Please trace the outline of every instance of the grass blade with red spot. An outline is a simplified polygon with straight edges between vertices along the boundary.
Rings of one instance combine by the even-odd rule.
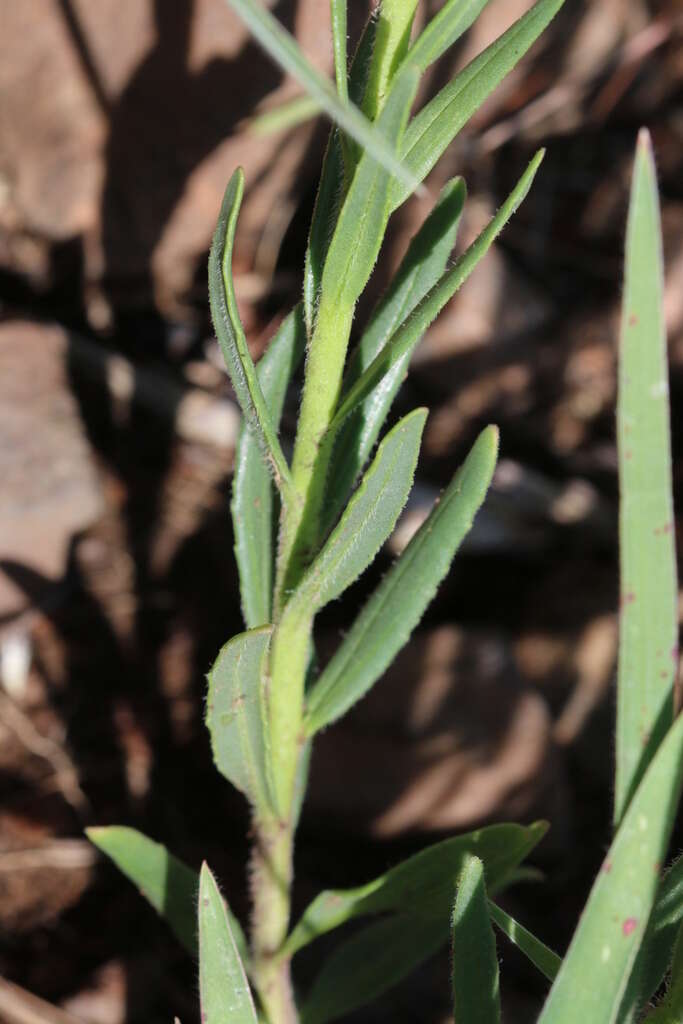
[[[628,220],[619,368],[618,429],[620,512],[621,615],[620,623],[616,749],[615,824],[621,820],[630,798],[673,719],[673,684],[677,661],[677,589],[672,497],[667,356],[663,304],[662,244],[655,167],[648,132],[641,131],[637,147]]]

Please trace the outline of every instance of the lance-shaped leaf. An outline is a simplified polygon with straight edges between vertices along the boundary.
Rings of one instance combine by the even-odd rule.
[[[202,1022],[208,1024],[257,1024],[257,1017],[245,971],[237,948],[224,902],[208,866],[204,863],[200,871],[198,911],[199,951],[199,980]]]
[[[395,330],[407,318],[444,272],[456,239],[466,193],[463,179],[455,178],[447,183],[433,209],[411,242],[404,258],[388,290],[377,306],[350,362],[344,382],[345,390],[355,383]],[[360,472],[367,461],[407,369],[410,358],[409,353],[395,365],[368,399],[345,423],[336,442],[325,505],[325,527],[331,527],[336,520]]]
[[[264,458],[268,461],[278,487],[286,493],[291,486],[290,473],[249,351],[237,307],[232,278],[232,255],[237,219],[244,189],[244,174],[240,167],[233,175],[226,189],[210,252],[208,274],[211,313],[216,334],[236,395],[250,427],[258,438]]]
[[[495,939],[489,918],[482,862],[475,856],[468,855],[465,859],[459,877],[452,921],[453,973],[453,990],[455,1018],[467,1024],[498,1024],[500,1017],[499,973]]]
[[[421,301],[412,314],[393,334],[372,362],[343,397],[328,434],[327,443],[331,445],[341,426],[348,416],[363,403],[399,361],[410,354],[430,324],[475,268],[527,194],[544,154],[542,149],[535,156],[510,195],[490,223]]]
[[[321,300],[344,309],[352,308],[365,285],[374,266],[383,239],[389,212],[389,190],[393,179],[392,174],[367,150],[360,159],[339,214],[324,265],[321,284]],[[376,125],[390,145],[397,146],[403,132],[418,83],[418,73],[414,68],[407,67],[397,75]]]
[[[400,152],[416,178],[422,181],[457,134],[507,74],[511,71],[556,14],[564,0],[540,0],[537,4],[467,66],[446,86],[413,118],[404,135]],[[396,182],[392,190],[392,207],[399,206],[411,193],[402,183]]]
[[[392,911],[400,913],[410,907],[411,915],[441,919],[443,943],[448,941],[450,905],[454,883],[467,854],[476,854],[484,865],[489,890],[494,893],[505,885],[513,871],[538,843],[548,829],[546,823],[538,822],[527,827],[511,824],[492,826],[437,843],[423,850],[376,879],[362,886],[346,890],[330,890],[320,893],[309,906],[284,944],[283,953],[292,954],[325,933],[358,916]]]
[[[214,760],[219,771],[243,793],[254,806],[262,808],[268,807],[270,798],[268,737],[265,692],[266,662],[272,627],[268,626],[252,630],[233,637],[221,650],[208,676],[209,685],[207,700],[206,723],[210,733]]]
[[[306,728],[309,735],[328,725],[343,714],[371,688],[409,638],[447,572],[456,551],[472,524],[475,515],[483,501],[495,468],[498,446],[498,430],[490,426],[481,434],[463,465],[426,520],[370,598],[313,688],[307,703]]]
[[[474,22],[489,0],[446,0],[440,10],[429,22],[411,46],[405,58],[406,62],[418,67],[423,72],[460,38]]]
[[[274,564],[275,498],[271,477],[261,455],[259,445],[254,433],[243,423],[237,444],[231,506],[235,543],[235,553],[239,571],[243,615],[248,629],[270,622]],[[283,322],[256,368],[260,385],[275,427],[279,425],[287,386],[304,352],[305,334],[301,305],[298,305]]]
[[[655,903],[644,938],[628,982],[618,1017],[619,1024],[632,1024],[641,1019],[643,1009],[653,997],[663,980],[671,962],[677,935],[683,924],[683,857],[681,855],[667,871],[659,887]]]
[[[302,1024],[320,1024],[337,1019],[372,1001],[398,983],[445,944],[443,922],[439,919],[414,917],[407,914],[397,914],[366,926],[352,937],[342,941],[325,962],[304,1002],[301,1013]]]
[[[165,920],[180,942],[193,958],[197,957],[196,901],[200,877],[196,872],[168,851],[166,847],[132,828],[121,826],[103,827],[92,827],[85,830],[90,841],[114,863]],[[243,962],[248,963],[248,949],[246,939],[238,920],[227,910],[233,935]]]
[[[305,260],[303,293],[305,318],[308,335],[312,336],[314,327],[315,311],[323,269],[329,245],[345,191],[345,157],[349,157],[351,148],[347,138],[343,153],[341,134],[333,127],[326,149],[310,228]],[[364,96],[373,51],[377,21],[376,17],[370,17],[356,49],[349,76],[349,97],[354,104],[360,105]],[[354,167],[361,152],[355,154]],[[347,175],[350,181],[350,168],[347,168]]]
[[[391,146],[382,135],[352,103],[344,102],[337,94],[330,81],[309,62],[294,39],[282,26],[273,15],[256,0],[226,0],[239,15],[261,45],[281,68],[293,76],[330,119],[355,140],[406,187],[410,194],[418,184],[396,156]]]
[[[669,392],[663,298],[662,242],[655,167],[648,133],[642,130],[637,147],[628,220],[619,366],[618,431],[620,512],[621,613],[620,617],[617,700],[615,822],[619,823],[630,798],[673,719],[673,682],[678,663],[677,589],[669,427]]]
[[[665,856],[679,800],[683,773],[683,716],[679,716],[669,731],[630,802],[589,898],[539,1020],[539,1024],[575,1024],[576,1020],[598,1021],[610,1024],[617,1020],[622,998],[648,923],[658,884],[658,869]]]
[[[490,917],[493,921],[513,944],[518,947],[546,978],[550,981],[554,980],[561,965],[561,958],[551,949],[491,900],[488,903]]]
[[[384,438],[371,465],[348,505],[339,523],[300,582],[288,605],[294,615],[300,608],[314,613],[342,594],[371,563],[393,529],[411,490],[427,413],[426,409],[416,409],[401,420]]]

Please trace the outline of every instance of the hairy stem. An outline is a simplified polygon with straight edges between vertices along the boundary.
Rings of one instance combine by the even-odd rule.
[[[254,820],[254,841],[251,860],[251,878],[253,905],[252,916],[252,977],[269,1024],[298,1024],[298,1017],[292,989],[289,958],[278,958],[277,954],[286,937],[289,922],[292,873],[293,828],[290,823],[273,816]]]

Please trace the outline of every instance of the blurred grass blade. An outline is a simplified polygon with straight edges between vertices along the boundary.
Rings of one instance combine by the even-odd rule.
[[[388,433],[379,446],[376,456],[348,505],[339,523],[302,579],[288,605],[314,612],[339,596],[370,564],[390,534],[406,502],[411,489],[427,412],[418,408],[406,416]]]
[[[199,881],[198,874],[169,852],[166,847],[134,829],[123,826],[92,827],[85,830],[90,841],[114,863],[165,920],[180,942],[195,960],[198,955],[196,916],[196,898]],[[227,909],[230,925],[239,953],[246,965],[248,962],[248,948],[246,938],[237,918]]]
[[[513,944],[518,947],[546,978],[553,982],[561,966],[561,959],[558,955],[496,904],[489,899],[489,912],[492,920]]]
[[[320,111],[319,105],[307,95],[303,95],[294,98],[255,115],[248,119],[245,126],[250,133],[255,136],[264,137],[289,130],[319,115]]]
[[[206,1024],[257,1024],[257,1018],[249,986],[222,897],[208,866],[204,863],[201,869],[199,883],[198,919],[199,943],[199,972],[201,1011],[201,1021]]]
[[[546,27],[565,0],[540,0],[534,7],[468,65],[413,118],[404,135],[401,150],[402,158],[416,179],[422,181],[457,134],[502,80],[515,66]],[[393,188],[392,207],[400,206],[411,193],[402,183],[396,182]]]
[[[364,288],[376,261],[383,238],[389,213],[389,192],[393,177],[367,150],[360,159],[339,214],[324,264],[321,283],[321,299],[343,309],[351,308]],[[403,132],[418,83],[418,74],[414,68],[406,68],[396,78],[376,125],[390,145],[397,146]]]
[[[489,917],[482,862],[475,856],[468,855],[465,859],[459,877],[452,921],[453,971],[453,991],[455,1019],[470,1024],[499,1024],[501,1013],[500,1007],[499,974],[495,938]]]
[[[446,943],[444,925],[439,919],[413,917],[406,914],[397,914],[368,925],[350,938],[342,941],[325,962],[304,1002],[301,1013],[301,1024],[324,1024],[337,1019],[369,1003],[394,986]]]
[[[546,822],[539,822],[527,827],[511,824],[495,825],[440,842],[421,851],[381,876],[363,886],[346,890],[328,890],[319,894],[307,908],[283,947],[283,953],[292,954],[325,933],[358,916],[393,911],[399,913],[410,907],[416,917],[440,918],[444,943],[448,941],[450,905],[454,883],[466,855],[472,853],[479,857],[484,865],[489,891],[494,892],[505,886],[511,874],[539,842],[547,830]]]
[[[490,0],[446,0],[440,10],[429,22],[411,46],[405,58],[406,62],[418,67],[423,72],[455,43],[470,27]]]
[[[276,499],[270,474],[262,459],[257,439],[243,422],[236,449],[231,509],[233,523],[235,552],[239,573],[243,616],[248,630],[271,622],[275,530],[277,518]],[[305,332],[300,303],[283,322],[255,369],[275,429],[278,428],[288,384],[302,357],[305,347]]]
[[[269,625],[234,636],[221,650],[208,676],[209,683],[207,700],[206,723],[210,733],[214,760],[218,769],[255,807],[268,808],[270,804],[269,759],[267,740],[265,694],[266,662],[272,629]]]
[[[663,300],[662,244],[656,174],[649,136],[644,130],[639,135],[633,175],[627,233],[619,367],[618,432],[620,503],[621,610],[620,614],[616,749],[615,824],[621,820],[630,798],[673,719],[673,681],[678,662],[677,588],[672,495],[668,375]]]
[[[237,308],[232,279],[232,255],[237,219],[244,189],[244,174],[239,168],[233,175],[226,189],[209,257],[209,289],[212,318],[217,337],[236,395],[250,427],[258,438],[262,454],[270,466],[278,488],[286,492],[291,488],[290,473],[268,410],[249,351]]]
[[[495,468],[498,446],[498,430],[490,426],[482,432],[463,465],[426,520],[368,601],[313,688],[307,703],[306,730],[309,736],[337,719],[365,694],[386,669],[410,636],[447,572],[456,551],[472,524],[473,518],[483,501]]]
[[[404,321],[443,274],[455,243],[466,193],[463,178],[455,178],[447,183],[433,209],[413,239],[399,268],[387,291],[376,308],[351,359],[344,383],[347,390],[356,381],[382,348],[395,329]],[[323,533],[334,524],[373,448],[408,366],[410,354],[397,363],[368,400],[345,422],[336,441],[325,504]]]
[[[304,312],[308,336],[312,336],[315,318],[315,311],[324,264],[338,214],[350,177],[350,168],[345,166],[345,159],[349,154],[348,138],[343,152],[341,133],[334,127],[331,131],[323,162],[309,234],[305,259],[304,278]],[[376,17],[370,17],[358,45],[351,66],[348,83],[350,100],[357,105],[361,104],[364,95],[373,51],[377,22]]]
[[[670,965],[678,932],[683,925],[683,855],[669,868],[661,882],[646,933],[628,982],[618,1018],[619,1024],[633,1024],[641,1018],[643,1008],[648,1004],[661,984]]]
[[[196,924],[196,897],[198,878],[197,873],[171,854],[164,845],[156,842],[134,829],[122,826],[94,827],[86,829],[86,836],[99,850],[112,860],[119,869],[135,886],[156,911],[164,918],[184,948],[195,958],[197,953]],[[236,923],[243,942],[244,938],[238,923]]]
[[[598,1021],[611,1024],[618,1019],[621,1001],[645,932],[657,889],[659,866],[664,860],[677,810],[683,773],[683,717],[679,716],[664,739],[628,807],[589,898],[540,1018],[538,1024],[573,1024],[577,1021]]]
[[[412,313],[393,334],[375,358],[344,396],[330,428],[327,441],[331,444],[343,422],[371,395],[397,363],[411,353],[426,330],[441,310],[473,271],[528,193],[545,151],[541,149],[535,156],[506,201],[479,236],[445,273],[418,305]]]
[[[256,0],[227,0],[261,45],[281,68],[294,77],[325,114],[345,132],[353,138],[379,163],[400,181],[409,195],[419,184],[396,156],[381,134],[367,119],[356,106],[339,98],[330,81],[317,70],[305,57],[294,38],[284,29],[273,15]]]
[[[331,22],[333,45],[335,77],[338,96],[345,103],[348,99],[347,64],[347,19],[346,0],[330,0]]]

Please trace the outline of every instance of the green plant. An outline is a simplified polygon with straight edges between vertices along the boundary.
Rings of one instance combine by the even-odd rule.
[[[392,427],[372,453],[413,351],[428,326],[479,262],[528,191],[543,155],[539,152],[490,224],[467,250],[449,265],[466,196],[462,179],[450,180],[412,242],[397,274],[348,357],[356,304],[376,262],[390,214],[424,178],[453,137],[553,17],[563,0],[542,0],[409,119],[420,75],[471,23],[487,0],[449,0],[413,43],[409,38],[417,0],[385,0],[378,16],[369,21],[347,75],[345,4],[331,0],[336,89],[314,72],[274,20],[251,0],[231,0],[266,48],[306,86],[313,103],[334,118],[309,237],[302,302],[286,318],[257,368],[251,361],[233,291],[230,261],[244,182],[239,170],[228,183],[211,251],[208,280],[215,328],[245,420],[237,450],[232,509],[245,627],[221,649],[209,678],[206,718],[217,768],[248,799],[253,812],[252,915],[248,942],[205,864],[199,877],[152,840],[124,828],[90,829],[90,837],[140,888],[191,952],[197,951],[196,894],[203,1021],[324,1024],[368,1002],[453,938],[455,1010],[459,1024],[499,1021],[498,966],[492,921],[553,981],[541,1018],[544,1023],[635,1021],[671,963],[682,960],[683,864],[679,860],[661,882],[655,868],[665,857],[681,783],[683,719],[674,720],[672,690],[676,625],[665,351],[661,315],[661,258],[654,170],[646,136],[638,148],[628,235],[619,422],[622,505],[623,606],[618,727],[616,837],[564,961],[493,902],[543,835],[545,824],[493,826],[435,844],[362,887],[320,893],[290,930],[293,843],[315,734],[345,713],[381,676],[419,621],[484,499],[496,464],[498,437],[495,427],[486,427],[428,519],[372,595],[323,672],[316,669],[314,617],[364,572],[392,531],[412,485],[427,410],[417,408]],[[359,916],[371,920],[338,944],[308,992],[295,997],[289,972],[294,954],[318,937]],[[305,353],[304,385],[293,453],[288,463],[278,435],[286,388]],[[657,1019],[670,1020],[681,1007],[681,983],[675,977]]]

